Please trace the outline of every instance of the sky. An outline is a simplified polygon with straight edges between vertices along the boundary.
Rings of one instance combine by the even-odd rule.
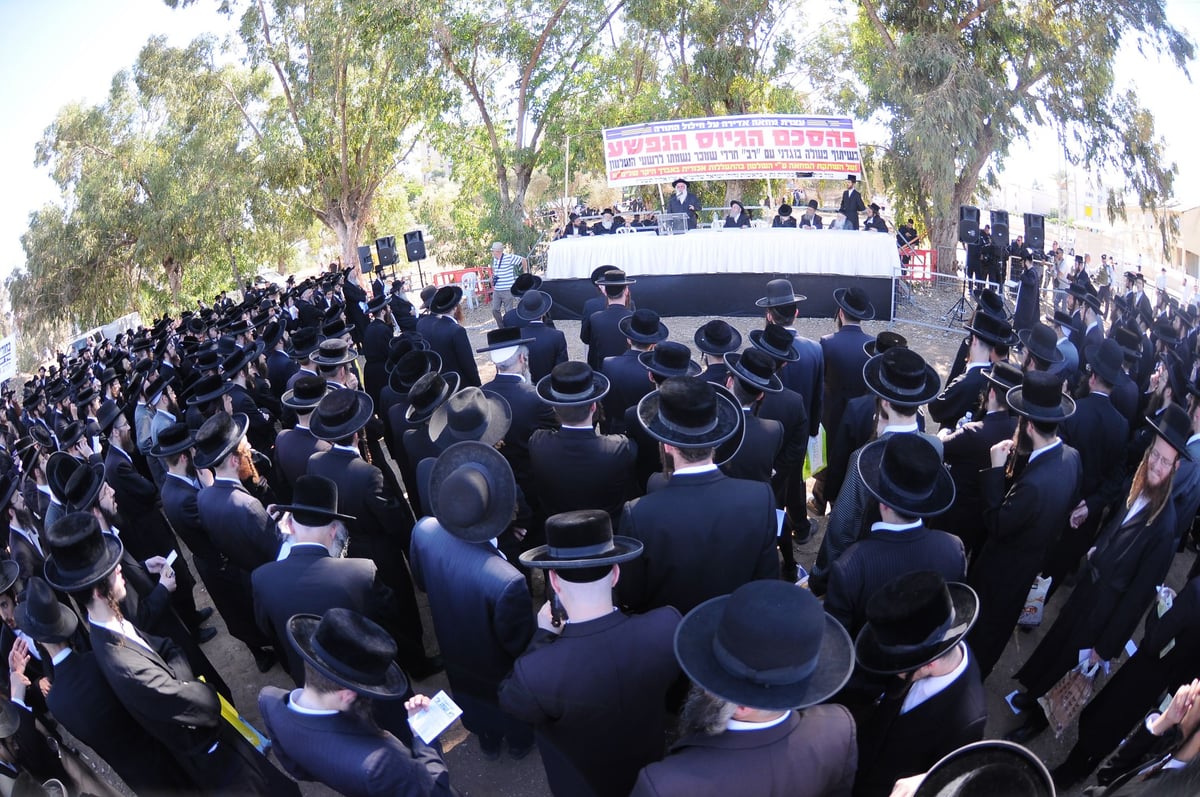
[[[203,33],[229,34],[234,24],[216,12],[216,0],[198,0],[186,9],[172,10],[159,0],[0,0],[0,107],[5,115],[0,130],[0,279],[25,262],[20,240],[32,211],[58,198],[58,191],[45,169],[34,167],[34,147],[60,107],[73,101],[102,102],[117,71],[130,67],[149,36],[165,34],[170,44],[181,46]],[[1187,110],[1200,94],[1200,89],[1171,66],[1142,56],[1129,47],[1117,64],[1117,85],[1135,85],[1143,102],[1154,114],[1158,133],[1166,138],[1169,157],[1179,164],[1176,199],[1181,208],[1200,206],[1200,147],[1194,146],[1194,116]],[[1021,189],[1038,180],[1044,187],[1063,166],[1053,130],[1035,131],[1031,145],[1021,146],[1009,161],[1001,181]],[[1167,18],[1200,41],[1200,2],[1196,0],[1167,0]],[[1200,81],[1200,61],[1192,66]],[[1023,209],[1007,208],[1015,214]]]

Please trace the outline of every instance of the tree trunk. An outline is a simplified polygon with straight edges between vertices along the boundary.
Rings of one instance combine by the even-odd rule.
[[[358,243],[364,226],[361,221],[363,214],[359,213],[350,219],[338,209],[328,213],[326,224],[338,237],[341,253],[341,265],[343,269],[349,266],[354,266],[351,276],[365,289],[370,285],[364,283],[365,278],[357,267],[359,264],[357,252]]]
[[[241,295],[243,288],[242,280],[240,270],[234,249],[232,240],[227,238],[225,242],[227,254],[230,260],[231,268],[235,284],[235,290]]]
[[[943,274],[952,274],[956,272],[957,240],[957,220],[953,218],[935,218],[928,226],[931,244],[937,258],[937,272]]]

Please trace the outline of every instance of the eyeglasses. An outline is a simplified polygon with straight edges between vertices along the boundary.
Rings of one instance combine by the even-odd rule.
[[[1151,465],[1172,466],[1177,462],[1177,457],[1173,456],[1169,458],[1161,454],[1154,448],[1149,449],[1148,459]]]

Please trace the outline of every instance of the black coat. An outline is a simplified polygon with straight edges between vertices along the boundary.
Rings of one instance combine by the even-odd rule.
[[[751,580],[778,577],[779,568],[776,539],[775,500],[769,485],[729,478],[715,470],[693,474],[674,474],[661,490],[628,503],[623,511],[618,532],[641,540],[645,546],[642,556],[625,564],[617,591],[623,605],[636,612],[670,604],[683,614],[709,598],[727,594]]]
[[[281,350],[271,351],[267,356],[267,375],[273,395],[278,399],[286,392],[289,379],[299,368],[298,363]]]
[[[905,691],[888,695],[858,727],[859,751],[858,775],[854,788],[854,797],[888,797],[896,780],[926,771],[941,758],[962,746],[982,740],[987,719],[986,698],[978,668],[968,648],[969,661],[966,670],[945,689],[901,715]]]
[[[784,386],[798,394],[804,399],[806,415],[808,422],[807,437],[817,436],[823,412],[825,369],[824,351],[821,344],[800,335],[794,330],[790,330],[793,334],[792,348],[800,357],[795,362],[787,363],[777,372]]]
[[[980,613],[969,638],[985,679],[1003,652],[1022,613],[1029,590],[1079,499],[1081,472],[1079,452],[1063,443],[1037,456],[1011,485],[1005,485],[1004,468],[986,468],[979,477],[980,501],[986,537],[972,565],[969,582],[980,596]]]
[[[143,561],[154,556],[165,556],[172,550],[178,548],[178,542],[164,518],[159,501],[159,492],[153,481],[140,474],[134,467],[130,459],[114,445],[110,446],[104,462],[105,480],[113,490],[121,523],[122,541],[136,558]]]
[[[845,229],[859,229],[859,223],[858,214],[867,210],[861,194],[857,189],[844,190],[839,207],[839,211],[845,218]]]
[[[528,650],[515,661],[512,674],[502,683],[499,693],[500,705],[513,716],[534,725],[552,794],[585,797],[627,797],[641,768],[664,756],[666,694],[680,673],[673,651],[674,632],[681,618],[678,612],[666,606],[642,615],[629,616],[617,611],[586,622],[565,624],[560,635],[538,630]]]
[[[997,443],[1012,438],[1017,424],[1017,418],[1002,410],[990,413],[959,428],[943,440],[943,460],[949,469],[956,487],[955,501],[949,510],[932,521],[933,525],[963,538],[969,556],[978,550],[984,539],[984,534],[979,522],[982,510],[980,484],[981,472],[990,468],[990,448]]]
[[[522,328],[522,337],[534,337],[534,343],[527,344],[528,352],[528,361],[531,381],[535,383],[549,374],[554,367],[568,360],[568,353],[564,333],[540,321],[526,322]]]
[[[232,563],[246,572],[275,559],[279,552],[281,540],[276,524],[259,501],[240,484],[224,479],[216,479],[213,485],[200,490],[197,499],[197,506],[203,526],[214,546]]]
[[[269,454],[274,443],[275,437],[275,429],[273,420],[268,413],[260,408],[251,393],[244,387],[237,384],[233,384],[229,393],[233,412],[246,414],[249,421],[246,433],[248,441],[255,450]]]
[[[1060,424],[1060,435],[1065,442],[1079,452],[1082,468],[1080,496],[1087,503],[1090,517],[1098,518],[1101,510],[1118,499],[1124,477],[1122,457],[1112,455],[1116,451],[1124,451],[1129,437],[1129,424],[1125,417],[1117,410],[1109,397],[1102,394],[1092,393],[1077,400],[1075,413]]]
[[[427,315],[417,319],[417,331],[428,341],[430,348],[441,356],[443,364],[442,372],[455,372],[460,375],[462,387],[481,385],[476,363],[466,330],[453,319],[447,316]]]
[[[969,412],[978,415],[982,390],[988,383],[984,374],[984,366],[976,366],[969,369],[945,386],[941,393],[929,403],[927,410],[931,418],[941,424],[944,428],[953,429],[958,421]]]
[[[824,356],[825,372],[822,422],[828,434],[837,429],[843,409],[849,400],[868,391],[861,371],[869,358],[863,347],[873,339],[864,332],[858,324],[846,324],[836,332],[821,338],[820,343]]]
[[[602,371],[603,360],[607,357],[621,355],[628,347],[627,338],[618,326],[620,321],[627,316],[632,315],[632,311],[620,304],[611,304],[588,317],[588,337],[582,341],[588,346],[587,362],[595,371]],[[581,326],[581,338],[585,330]]]
[[[559,424],[551,406],[541,401],[532,385],[515,375],[497,374],[493,380],[483,386],[483,392],[502,397],[508,404],[512,413],[512,421],[504,440],[504,445],[501,451],[510,464],[517,482],[529,497],[534,489],[529,453],[529,440],[534,431],[540,429],[555,429]]]
[[[722,472],[730,478],[764,482],[770,484],[772,480],[774,465],[783,444],[784,428],[779,421],[756,417],[751,411],[744,409],[745,433],[742,444],[732,458],[721,466]]]
[[[541,507],[547,516],[567,511],[586,509],[605,509],[616,525],[625,502],[639,494],[634,469],[637,447],[623,435],[598,435],[594,429],[563,428],[555,430],[535,430],[529,440],[529,450],[533,481]]]
[[[296,426],[291,429],[281,431],[276,439],[275,450],[275,462],[282,480],[290,493],[299,477],[306,474],[308,461],[315,453],[330,450],[331,443],[317,439],[307,427]]]
[[[806,500],[798,496],[804,489],[804,482],[801,476],[806,455],[811,421],[806,412],[804,396],[786,388],[779,392],[765,393],[758,406],[757,418],[779,422],[783,428],[783,437],[774,463],[775,473],[772,482],[779,507],[791,506],[794,511],[800,511]],[[792,479],[794,473],[798,478]]]
[[[844,706],[819,705],[800,711],[795,711],[782,723],[762,730],[725,732],[716,735],[696,734],[685,736],[673,745],[666,759],[646,767],[639,776],[631,797],[727,797],[731,795],[754,795],[758,797],[849,797],[854,780],[857,758],[854,721]]]
[[[604,418],[601,428],[607,434],[622,434],[626,432],[624,418],[627,408],[635,406],[646,395],[655,389],[655,385],[650,379],[648,370],[640,363],[638,351],[630,349],[619,355],[606,358],[602,366],[602,372],[610,381],[610,390],[602,400],[604,411]]]

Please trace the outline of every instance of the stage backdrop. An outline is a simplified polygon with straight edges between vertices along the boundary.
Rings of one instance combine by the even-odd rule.
[[[861,172],[861,160],[853,119],[846,117],[786,115],[742,115],[646,123],[603,130],[608,181],[611,186],[643,185],[669,181],[680,177],[698,180],[716,180],[779,177],[835,179]]]

